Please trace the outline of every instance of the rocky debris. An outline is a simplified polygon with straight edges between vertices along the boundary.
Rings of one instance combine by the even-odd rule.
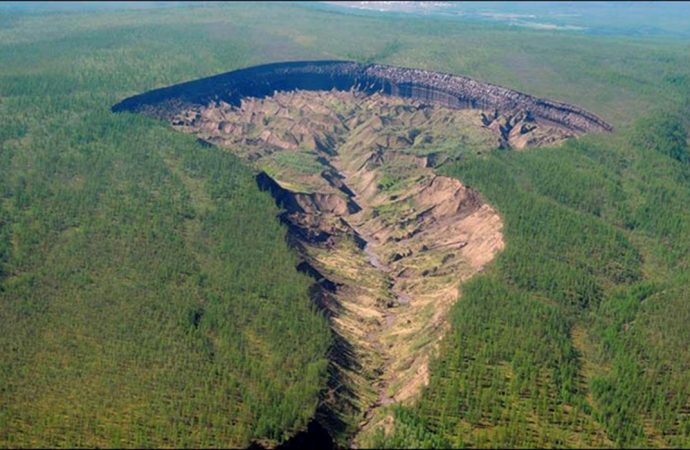
[[[484,126],[493,131],[500,137],[498,143],[499,148],[507,148],[522,149],[529,147],[541,146],[555,144],[568,138],[576,136],[576,133],[560,126],[543,121],[538,124],[530,112],[522,110],[506,113],[499,113],[497,109],[491,113],[481,112],[481,118]]]

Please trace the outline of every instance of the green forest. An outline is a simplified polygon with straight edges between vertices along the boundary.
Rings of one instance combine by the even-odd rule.
[[[391,407],[396,426],[371,435],[371,447],[690,447],[690,151],[688,141],[690,101],[690,44],[675,39],[588,35],[453,21],[445,18],[354,15],[303,5],[237,4],[134,11],[0,12],[0,323],[0,447],[245,447],[255,442],[274,447],[307,426],[327,389],[329,354],[335,350],[327,320],[308,297],[312,279],[296,270],[297,255],[289,246],[272,197],[257,188],[252,170],[226,151],[205,146],[153,119],[109,111],[116,101],[147,90],[260,63],[294,59],[355,59],[458,73],[590,109],[615,125],[614,134],[584,136],[558,147],[522,151],[499,150],[446,163],[437,170],[475,188],[503,217],[506,248],[485,272],[462,285],[462,296],[453,307],[449,329],[430,368],[430,382],[416,402]]]

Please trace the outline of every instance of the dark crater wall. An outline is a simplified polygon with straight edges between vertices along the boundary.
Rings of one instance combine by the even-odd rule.
[[[408,98],[453,108],[492,110],[500,112],[526,111],[536,119],[551,122],[577,132],[611,131],[612,127],[595,115],[575,106],[543,99],[466,77],[418,69],[403,68],[376,64],[367,65],[348,61],[299,61],[276,63],[251,67],[154,90],[128,98],[112,107],[115,112],[124,111],[139,112],[158,117],[168,119],[192,105],[206,105],[214,101],[222,101],[238,107],[243,97],[254,97],[261,98],[272,95],[276,91],[309,90],[357,90],[370,94],[377,93]]]

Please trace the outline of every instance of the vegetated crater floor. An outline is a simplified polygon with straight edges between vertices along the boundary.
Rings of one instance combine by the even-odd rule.
[[[309,62],[262,66],[193,82],[127,99],[113,109],[139,111],[169,121],[174,128],[235,153],[258,168],[258,185],[269,190],[283,209],[281,219],[289,226],[291,242],[297,247],[304,261],[297,267],[315,277],[314,298],[328,314],[335,337],[328,393],[324,397],[321,419],[327,427],[337,428],[336,422],[358,422],[357,434],[365,433],[382,421],[388,421],[385,405],[412,400],[428,381],[428,363],[448,326],[448,310],[458,298],[462,283],[484,268],[504,246],[500,215],[473,190],[455,179],[435,174],[434,168],[450,159],[477,156],[497,148],[517,148],[556,143],[587,131],[605,131],[611,128],[600,119],[575,107],[539,99],[462,77],[376,65],[365,66],[347,62]],[[457,87],[467,83],[474,91]]]

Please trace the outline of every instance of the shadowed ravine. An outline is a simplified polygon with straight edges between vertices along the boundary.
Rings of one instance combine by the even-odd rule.
[[[297,268],[316,279],[311,295],[329,318],[334,335],[329,382],[316,417],[321,426],[310,425],[322,435],[325,428],[341,442],[349,438],[356,447],[375,426],[390,427],[392,418],[385,407],[393,403],[412,401],[428,380],[428,364],[447,328],[447,313],[458,297],[462,283],[485,267],[504,246],[500,216],[478,193],[454,179],[436,175],[434,168],[448,160],[477,157],[498,147],[519,149],[534,145],[553,144],[588,131],[605,131],[611,128],[599,118],[576,107],[540,99],[462,77],[417,70],[342,62],[274,63],[153,91],[123,101],[112,109],[140,112],[169,121],[175,129],[194,134],[205,142],[226,148],[257,167],[259,187],[270,192],[283,210],[280,218],[289,228],[289,240],[304,260]]]

